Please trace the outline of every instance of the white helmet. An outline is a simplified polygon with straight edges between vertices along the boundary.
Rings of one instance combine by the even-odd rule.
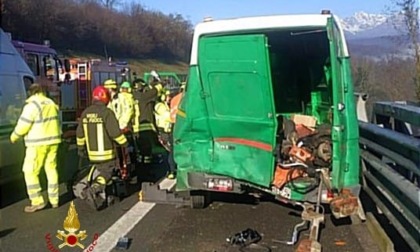
[[[150,73],[154,78],[160,82],[161,80],[158,74],[155,70],[152,70]]]

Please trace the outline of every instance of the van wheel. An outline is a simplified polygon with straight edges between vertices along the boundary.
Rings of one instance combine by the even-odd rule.
[[[205,207],[206,199],[204,195],[191,195],[190,198],[191,208],[196,209],[201,209]]]

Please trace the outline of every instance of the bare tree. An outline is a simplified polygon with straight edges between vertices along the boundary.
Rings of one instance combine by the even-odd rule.
[[[414,82],[416,90],[416,97],[420,102],[420,54],[419,37],[420,33],[419,28],[419,4],[418,0],[393,0],[393,2],[396,6],[403,14],[403,24],[407,31],[411,43],[414,51],[415,69],[416,69],[414,78]]]
[[[113,9],[115,6],[116,5],[119,3],[119,0],[99,0],[100,3],[108,9]]]

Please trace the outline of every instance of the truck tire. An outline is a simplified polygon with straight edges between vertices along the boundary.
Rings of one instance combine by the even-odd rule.
[[[206,203],[206,199],[205,195],[191,195],[190,198],[191,208],[196,209],[203,209],[205,207]]]

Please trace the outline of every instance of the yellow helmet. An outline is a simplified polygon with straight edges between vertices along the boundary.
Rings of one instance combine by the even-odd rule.
[[[115,89],[117,88],[117,84],[114,80],[110,79],[106,80],[104,83],[104,87],[108,89]]]

